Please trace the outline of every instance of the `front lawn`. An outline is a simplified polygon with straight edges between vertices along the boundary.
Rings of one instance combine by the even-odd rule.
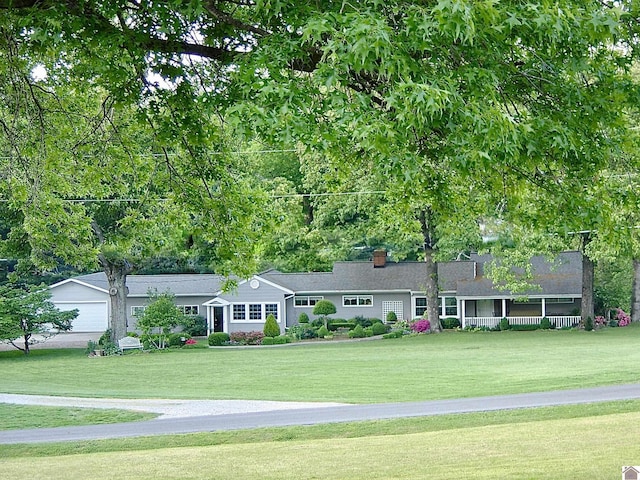
[[[499,332],[446,332],[442,334],[363,342],[325,343],[268,347],[178,350],[107,357],[88,358],[81,349],[59,350],[34,350],[28,358],[17,352],[0,352],[0,390],[11,393],[98,397],[144,398],[245,399],[307,401],[328,401],[364,403],[409,401],[490,395],[640,382],[640,324],[622,328],[609,328],[595,332],[573,331]]]

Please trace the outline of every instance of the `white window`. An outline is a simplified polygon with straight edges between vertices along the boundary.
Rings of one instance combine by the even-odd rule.
[[[343,306],[347,307],[354,306],[373,306],[373,295],[344,295],[343,298]]]
[[[415,300],[415,308],[414,317],[422,317],[425,313],[427,310],[427,301],[426,297],[416,297]]]
[[[573,303],[575,299],[571,298],[546,298],[545,301],[548,304],[556,303],[554,304],[563,303]]]
[[[294,303],[295,307],[313,307],[316,303],[325,297],[319,296],[295,296]]]
[[[188,315],[198,315],[199,313],[199,306],[197,305],[178,305],[177,307],[180,309],[183,314]]]
[[[137,317],[141,316],[144,312],[146,308],[146,306],[131,306],[131,316],[133,317]]]
[[[458,315],[458,308],[457,299],[454,297],[444,297],[444,308],[443,315],[447,317],[452,316],[454,317]]]
[[[245,305],[243,304],[234,304],[233,307],[233,319],[236,320],[245,320],[246,317],[245,312]]]
[[[273,314],[275,318],[279,321],[279,303],[239,303],[232,305],[232,321],[237,322],[264,322],[269,314]]]

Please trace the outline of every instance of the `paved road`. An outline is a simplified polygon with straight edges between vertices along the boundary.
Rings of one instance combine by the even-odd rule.
[[[335,407],[309,408],[235,414],[163,419],[132,423],[7,431],[0,431],[0,444],[75,441],[155,435],[178,434],[244,429],[372,420],[500,410],[621,400],[640,399],[640,384],[625,385],[549,392],[405,403],[354,405]]]

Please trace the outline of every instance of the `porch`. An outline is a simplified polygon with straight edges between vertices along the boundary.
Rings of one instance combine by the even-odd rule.
[[[505,317],[464,317],[461,322],[463,328],[468,327],[478,327],[495,328],[500,322],[502,318],[507,318],[510,325],[531,325],[540,324],[543,317],[539,316],[507,316]],[[553,328],[572,327],[580,323],[582,317],[571,315],[563,315],[561,316],[547,316]]]

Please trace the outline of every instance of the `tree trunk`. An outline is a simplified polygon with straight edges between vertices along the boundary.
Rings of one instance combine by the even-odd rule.
[[[633,282],[631,304],[631,321],[635,322],[640,321],[640,259],[633,258]]]
[[[110,307],[109,327],[111,331],[111,340],[114,342],[126,336],[127,330],[127,298],[126,275],[131,272],[131,267],[129,263],[125,261],[111,262],[105,259],[101,260],[103,268],[108,280],[109,289]]]
[[[435,235],[435,227],[432,210],[429,207],[420,212],[419,216],[424,242],[424,249],[426,269],[425,290],[427,302],[427,318],[430,324],[430,331],[434,333],[442,331],[440,320],[440,312],[438,306],[438,284],[437,265],[434,261]]]
[[[583,235],[582,250],[582,288],[581,311],[581,317],[583,324],[589,316],[594,320],[594,262],[585,254],[585,248],[591,238],[587,235]]]

